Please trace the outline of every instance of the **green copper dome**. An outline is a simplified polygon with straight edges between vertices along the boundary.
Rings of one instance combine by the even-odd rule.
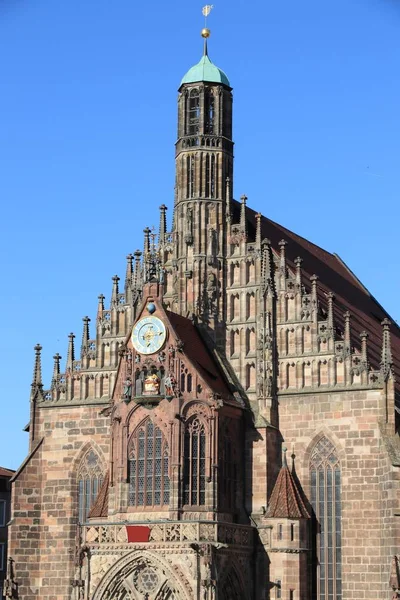
[[[207,54],[204,54],[198,64],[189,69],[181,81],[181,85],[203,81],[207,82],[224,84],[230,87],[230,83],[228,78],[224,72],[212,63]]]

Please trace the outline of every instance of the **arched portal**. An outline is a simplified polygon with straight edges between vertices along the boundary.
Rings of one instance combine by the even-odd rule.
[[[228,571],[227,574],[223,580],[222,583],[218,598],[221,600],[246,600],[248,596],[245,592],[243,584],[240,578],[237,573],[236,569],[232,566]]]
[[[134,552],[123,557],[114,564],[105,575],[92,596],[92,600],[190,600],[191,598],[183,583],[165,560],[146,551]]]

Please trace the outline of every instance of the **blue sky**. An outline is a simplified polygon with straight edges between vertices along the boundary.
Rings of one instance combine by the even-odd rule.
[[[42,343],[45,386],[50,382],[53,354],[58,351],[65,359],[68,333],[74,331],[80,341],[83,315],[94,317],[99,292],[109,300],[113,274],[124,275],[126,254],[142,247],[142,228],[158,224],[158,206],[165,202],[172,210],[173,200],[177,89],[182,75],[201,57],[202,2],[187,1],[139,3],[126,0],[106,1],[0,0],[0,170],[2,283],[0,296],[2,320],[0,465],[16,469],[27,453],[27,434],[21,432],[29,417],[29,394],[33,363],[33,345]],[[249,205],[330,251],[338,253],[395,319],[400,319],[399,237],[400,123],[399,117],[400,5],[396,0],[353,0],[309,1],[219,0],[210,18],[210,58],[227,73],[234,88],[235,196],[247,193]]]

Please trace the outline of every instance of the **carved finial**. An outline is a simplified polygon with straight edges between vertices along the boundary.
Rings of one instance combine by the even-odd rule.
[[[368,332],[364,331],[360,333],[361,343],[361,362],[368,366],[368,343],[367,345],[368,339]]]
[[[159,207],[160,213],[159,235],[159,245],[160,245],[164,244],[165,239],[165,235],[167,231],[166,215],[167,207],[164,203]]]
[[[318,276],[314,274],[310,277],[311,287],[311,299],[312,315],[314,323],[318,320],[318,303],[317,286]]]
[[[230,178],[228,175],[226,178],[226,220],[229,224],[231,221],[231,183]]]
[[[75,336],[73,333],[70,333],[68,337],[69,339],[67,357],[67,365],[66,363],[67,369],[72,369],[75,358],[74,340]]]
[[[287,468],[288,467],[287,462],[287,458],[286,454],[287,452],[287,448],[284,446],[282,449],[283,454],[282,457],[282,466]]]
[[[333,305],[335,297],[333,293],[328,291],[327,295],[328,307],[328,327],[333,338],[335,337],[334,317],[333,310]]]
[[[90,317],[86,316],[82,318],[83,324],[83,331],[82,336],[81,351],[81,355],[87,346],[87,342],[88,342],[90,338],[89,329]]]
[[[296,282],[297,286],[301,289],[302,277],[302,266],[303,260],[301,257],[297,257],[294,261],[296,268]]]
[[[392,366],[391,339],[390,329],[391,321],[386,317],[381,324],[383,328],[382,346],[381,357],[381,370],[385,378],[391,370]]]
[[[150,253],[150,236],[151,230],[148,226],[143,230],[144,236],[144,247],[143,256],[146,261],[147,257]]]
[[[60,354],[56,353],[53,357],[54,362],[52,380],[52,387],[54,387],[60,373],[60,362],[62,358]]]
[[[244,193],[240,198],[241,200],[240,223],[241,228],[244,233],[246,234],[246,202],[248,198]]]
[[[284,273],[286,273],[286,249],[287,243],[286,241],[282,239],[279,243],[280,251],[280,270]]]
[[[134,254],[135,262],[133,280],[133,287],[136,291],[140,288],[141,280],[141,259],[142,253],[140,250],[136,250]]]
[[[313,299],[317,300],[317,283],[318,279],[319,279],[317,275],[313,274],[310,278],[310,280],[312,287],[311,294],[312,292]]]
[[[261,223],[262,215],[259,211],[256,215],[256,236],[255,241],[257,249],[261,248]]]
[[[102,294],[101,293],[98,297],[98,314],[103,312],[104,310],[104,304],[105,296]]]
[[[33,372],[32,387],[43,387],[42,379],[41,364],[41,353],[42,347],[40,344],[36,344],[34,348],[35,352],[34,370]]]
[[[262,254],[261,275],[261,279],[262,289],[264,293],[268,290],[273,288],[274,281],[273,274],[273,261],[271,247],[271,243],[269,239],[265,238],[262,242]]]
[[[111,305],[114,305],[118,303],[119,285],[120,277],[119,279],[118,275],[114,275],[112,278],[113,283],[111,299]]]
[[[126,269],[126,273],[125,286],[129,286],[131,282],[132,278],[133,266],[133,256],[131,253],[126,256],[127,264]]]
[[[350,318],[351,316],[349,311],[346,311],[343,316],[344,318],[344,338],[345,348],[349,351],[350,351],[351,343],[351,335],[350,322]]]
[[[294,447],[293,447],[291,456],[292,462],[291,471],[293,475],[295,472],[295,460],[296,456],[294,451]]]

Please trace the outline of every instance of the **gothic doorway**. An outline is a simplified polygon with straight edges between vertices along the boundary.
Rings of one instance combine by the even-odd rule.
[[[232,567],[228,572],[226,576],[223,580],[220,591],[218,596],[220,600],[245,600],[247,597],[247,595],[244,591],[243,585],[238,576],[236,570]]]
[[[189,600],[189,596],[183,585],[167,562],[148,552],[134,552],[124,557],[115,563],[102,579],[93,595],[92,600]]]

